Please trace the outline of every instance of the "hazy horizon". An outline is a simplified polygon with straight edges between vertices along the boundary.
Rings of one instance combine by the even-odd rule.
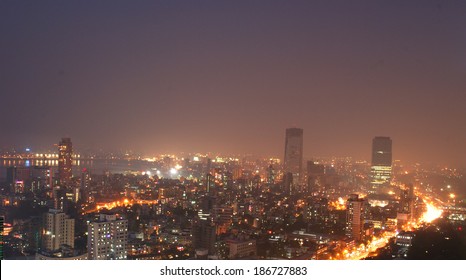
[[[75,1],[7,1],[0,3],[0,61],[0,86],[2,110],[0,148],[23,147],[50,149],[64,136],[70,136],[76,149],[132,150],[146,154],[201,152],[268,155],[283,158],[286,127],[304,128],[304,157],[345,156],[370,161],[372,137],[389,136],[393,141],[393,158],[408,162],[435,163],[466,168],[466,34],[466,2],[424,1],[355,2],[341,1],[260,1],[248,2],[204,1],[197,3],[190,1]]]

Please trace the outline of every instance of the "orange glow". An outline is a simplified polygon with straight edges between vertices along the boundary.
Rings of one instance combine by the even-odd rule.
[[[344,199],[340,197],[339,196],[338,200],[330,202],[329,205],[330,207],[335,209],[336,210],[344,210],[346,209],[346,205]]]
[[[443,212],[442,210],[434,206],[432,203],[426,202],[426,206],[427,210],[423,215],[421,219],[421,222],[424,222],[429,223],[433,221],[441,216]]]
[[[125,199],[104,203],[100,203],[93,209],[86,211],[86,213],[92,213],[98,211],[102,209],[106,209],[110,210],[117,207],[127,206],[131,206],[135,204],[145,205],[149,205],[158,204],[160,200],[136,200],[125,198]]]
[[[367,258],[368,256],[372,254],[379,248],[386,246],[391,238],[395,237],[399,233],[396,231],[386,231],[379,237],[373,236],[371,240],[368,244],[362,244],[355,248],[351,250],[345,249],[335,255],[339,257],[342,252],[344,259],[351,260],[355,260]],[[441,216],[443,211],[439,208],[434,205],[429,199],[418,193],[417,195],[422,198],[426,206],[426,211],[418,221],[409,224],[410,227],[415,228],[419,227],[419,224],[424,222],[429,223],[433,221]]]

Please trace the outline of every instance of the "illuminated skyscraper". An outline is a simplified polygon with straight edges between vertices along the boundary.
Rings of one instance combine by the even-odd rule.
[[[365,204],[365,200],[361,198],[356,194],[352,194],[347,201],[346,206],[346,236],[353,239],[358,241],[363,238],[364,228],[364,220]]]
[[[128,234],[128,220],[123,219],[119,219],[114,215],[100,214],[99,221],[89,223],[88,228],[88,260],[122,260],[127,259],[127,249],[126,249]]]
[[[62,138],[62,139],[59,144],[58,149],[59,147],[58,168],[59,178],[60,184],[66,184],[70,182],[72,175],[72,143],[70,138]]]
[[[284,172],[285,174],[289,172],[293,174],[293,184],[297,184],[301,183],[302,175],[303,149],[303,129],[297,128],[287,128],[286,131],[285,147],[284,168]]]
[[[380,187],[384,186],[389,184],[391,180],[392,168],[392,140],[388,137],[374,137],[372,145],[372,151],[371,174],[371,188],[370,192],[375,193],[379,191]]]

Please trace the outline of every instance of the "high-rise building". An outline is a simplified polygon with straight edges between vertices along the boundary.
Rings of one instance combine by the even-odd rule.
[[[398,212],[411,214],[415,211],[413,211],[414,207],[414,188],[412,184],[409,184],[400,190],[400,200]]]
[[[414,186],[411,184],[407,184],[409,185],[405,185],[405,187],[400,189],[400,198],[398,211],[397,216],[397,226],[398,226],[400,230],[405,224],[409,222],[414,218],[415,201],[414,190]]]
[[[392,140],[388,137],[374,137],[372,144],[372,150],[371,173],[371,193],[377,193],[380,189],[382,187],[390,184],[392,171]]]
[[[290,172],[286,172],[283,177],[283,192],[286,194],[292,195],[294,193],[293,182],[293,174]]]
[[[126,248],[128,236],[128,221],[124,219],[118,219],[116,215],[100,214],[99,221],[91,222],[88,226],[88,260],[122,260],[127,259],[127,248]]]
[[[267,184],[271,184],[275,183],[275,172],[274,168],[272,164],[271,163],[267,169]]]
[[[34,192],[44,190],[49,190],[51,189],[53,184],[53,180],[52,171],[50,167],[46,166],[33,166],[32,169],[32,175],[31,190]]]
[[[215,179],[213,175],[209,173],[207,173],[206,176],[206,192],[210,194],[212,194],[216,191],[215,188]]]
[[[58,160],[58,168],[59,178],[60,184],[66,184],[70,182],[72,175],[72,143],[70,138],[63,138],[60,142],[58,147],[59,151]]]
[[[325,173],[325,166],[321,164],[316,163],[313,161],[308,161],[307,164],[307,180],[308,188],[310,192],[315,192],[316,190],[316,186],[321,184],[322,179]]]
[[[325,166],[321,164],[319,164],[313,161],[308,161],[307,164],[307,175],[310,177],[315,176],[319,176],[324,175],[325,171]]]
[[[67,199],[67,193],[66,189],[58,186],[53,189],[53,195],[54,209],[55,209],[66,212],[68,210],[69,202]]]
[[[91,186],[90,184],[92,180],[90,172],[87,168],[83,168],[81,174],[80,187],[80,191],[81,199],[86,202],[91,203],[93,202],[93,198],[92,193]]]
[[[66,245],[74,249],[74,231],[75,223],[74,219],[70,219],[65,213],[60,210],[54,209],[50,209],[49,212],[44,214],[44,221],[42,243],[42,249],[49,252],[59,250],[62,245]]]
[[[361,198],[356,194],[352,194],[348,199],[346,205],[346,236],[353,239],[358,241],[362,240],[364,231],[364,220],[365,204],[365,200]]]
[[[216,228],[209,214],[203,214],[201,212],[199,216],[193,219],[192,232],[192,236],[193,240],[192,241],[193,245],[196,250],[204,249],[207,250],[210,255],[215,253],[216,232]]]
[[[90,183],[91,179],[89,170],[87,168],[83,168],[81,174],[81,180],[80,185],[82,190],[86,190],[89,189],[90,185]]]
[[[23,237],[27,242],[30,250],[34,252],[39,252],[41,249],[42,234],[44,230],[44,219],[43,215],[39,215],[41,216],[32,216],[28,219],[26,221],[24,225],[25,231],[25,235],[24,233]],[[74,234],[74,229],[73,232]]]
[[[284,168],[284,174],[289,172],[293,174],[293,184],[297,184],[301,183],[302,175],[303,149],[303,129],[299,128],[287,128],[286,131],[285,145]]]

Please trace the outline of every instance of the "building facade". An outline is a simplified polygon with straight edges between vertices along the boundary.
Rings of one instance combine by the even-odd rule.
[[[365,204],[365,200],[361,198],[356,194],[352,194],[347,201],[346,206],[346,236],[357,241],[362,240],[364,235],[364,220]]]
[[[301,183],[302,177],[303,147],[303,129],[299,128],[287,128],[286,131],[285,145],[284,168],[284,172],[285,174],[289,172],[293,174],[293,184],[297,184]]]
[[[388,137],[374,137],[372,144],[372,149],[371,172],[371,188],[369,191],[372,193],[378,193],[383,186],[389,185],[392,177],[392,140]]]
[[[91,222],[88,226],[88,260],[123,260],[127,259],[127,254],[128,226],[128,221],[124,219],[118,219],[116,215],[100,214],[99,221]]]
[[[71,248],[74,248],[74,233],[75,223],[74,219],[71,219],[60,210],[54,209],[50,209],[49,212],[44,214],[44,224],[42,236],[42,250],[50,252],[59,250],[63,245],[67,245]]]
[[[192,240],[193,246],[196,250],[203,249],[207,250],[209,255],[215,254],[216,231],[216,227],[211,219],[208,214],[205,215],[201,214],[201,217],[194,218],[192,228]]]
[[[61,184],[66,184],[70,182],[72,175],[72,143],[70,138],[62,138],[58,146],[58,175],[60,183]]]
[[[249,240],[230,240],[228,241],[229,245],[229,258],[231,259],[252,258],[256,256],[256,240],[251,239]]]

